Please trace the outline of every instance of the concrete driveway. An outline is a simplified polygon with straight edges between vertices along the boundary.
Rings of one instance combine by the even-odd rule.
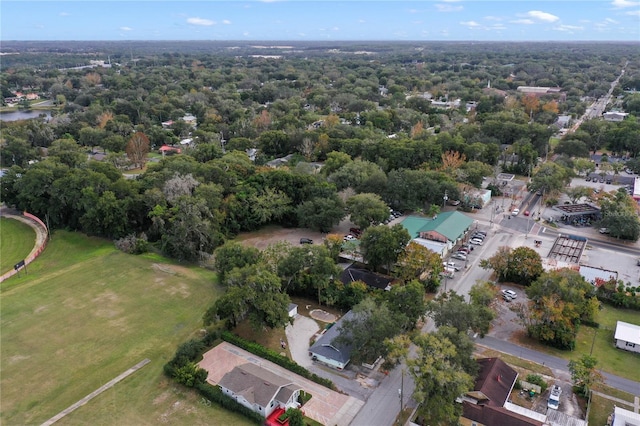
[[[293,359],[296,363],[308,369],[313,365],[309,352],[310,340],[320,329],[316,321],[303,315],[296,315],[293,324],[287,325],[285,332],[288,342],[290,352]]]

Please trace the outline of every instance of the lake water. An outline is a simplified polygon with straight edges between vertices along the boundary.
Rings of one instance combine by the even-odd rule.
[[[41,114],[46,114],[48,121],[51,117],[51,110],[38,110],[24,111],[20,110],[18,111],[6,112],[0,113],[0,121],[13,121],[30,119],[37,118]]]

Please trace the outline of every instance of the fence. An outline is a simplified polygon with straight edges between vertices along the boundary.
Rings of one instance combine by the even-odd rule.
[[[25,267],[38,257],[44,249],[48,240],[48,228],[39,218],[25,211],[22,216],[8,215],[4,215],[6,217],[22,221],[32,227],[36,233],[36,244],[24,261]],[[0,276],[0,283],[18,273],[18,270],[13,269]]]

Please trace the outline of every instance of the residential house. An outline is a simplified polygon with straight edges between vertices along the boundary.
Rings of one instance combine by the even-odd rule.
[[[344,321],[349,319],[353,319],[356,315],[350,310],[334,324],[334,325],[324,332],[310,348],[309,353],[313,360],[324,364],[342,371],[350,361],[352,346],[338,343],[334,341],[342,332],[341,328]]]
[[[612,416],[612,422],[607,424],[611,424],[611,426],[640,426],[640,414],[621,408],[622,407],[614,407],[614,412]]]
[[[196,127],[197,123],[197,117],[196,117],[192,115],[186,115],[182,117],[182,120],[189,125],[193,127]]]
[[[559,115],[555,123],[553,124],[560,129],[568,128],[571,120],[571,116],[569,115]]]
[[[460,420],[461,425],[492,426],[500,425],[521,426],[543,426],[545,416],[520,407],[510,410],[505,406],[516,382],[518,374],[514,369],[498,358],[485,358],[476,360],[481,367],[473,389],[458,400],[463,404],[463,414]]]
[[[442,255],[446,254],[456,244],[462,240],[473,224],[473,220],[465,215],[457,211],[440,213],[435,218],[429,218],[414,216],[407,216],[401,223],[414,241]]]
[[[362,281],[370,287],[388,291],[391,289],[392,278],[371,272],[365,269],[359,268],[353,265],[351,265],[342,271],[339,277],[340,280],[343,284],[348,285],[356,281]]]
[[[617,323],[614,338],[616,347],[633,352],[640,353],[640,326],[638,325],[628,323],[621,321],[617,321]]]
[[[255,364],[247,363],[238,366],[224,375],[218,384],[224,393],[248,408],[262,415],[266,418],[277,408],[299,408],[298,398],[302,389],[289,380],[263,368]]]

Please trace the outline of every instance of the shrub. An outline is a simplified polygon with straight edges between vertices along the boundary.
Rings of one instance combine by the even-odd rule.
[[[533,384],[537,385],[541,387],[541,392],[545,392],[548,387],[548,385],[540,375],[534,374],[530,374],[526,376],[526,381]]]
[[[252,353],[268,360],[301,376],[306,378],[331,389],[336,390],[335,386],[332,381],[318,376],[286,357],[282,356],[278,353],[253,342],[249,342],[239,337],[228,331],[223,331],[221,334],[221,338],[226,341]]]
[[[237,402],[232,398],[224,394],[218,386],[214,386],[205,382],[203,383],[198,383],[195,387],[202,396],[210,401],[217,403],[221,407],[231,411],[236,412],[253,421],[257,424],[263,424],[265,420],[263,416],[244,406]]]
[[[130,234],[126,236],[115,241],[115,245],[117,249],[129,254],[140,254],[144,253],[148,251],[149,244],[146,236],[143,232],[138,238],[135,234]]]

